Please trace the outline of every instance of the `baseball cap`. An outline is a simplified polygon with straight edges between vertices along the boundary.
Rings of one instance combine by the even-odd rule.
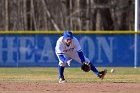
[[[73,39],[73,35],[71,31],[64,31],[63,35],[64,39]]]

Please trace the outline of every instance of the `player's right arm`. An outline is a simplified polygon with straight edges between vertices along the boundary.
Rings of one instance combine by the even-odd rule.
[[[58,58],[60,62],[66,63],[66,58],[64,56],[64,48],[63,44],[61,40],[61,38],[59,39],[58,40],[56,44],[55,51]]]

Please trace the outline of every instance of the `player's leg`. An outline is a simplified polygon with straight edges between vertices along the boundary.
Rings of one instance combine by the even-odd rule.
[[[67,63],[65,63],[60,60],[59,59],[58,69],[59,79],[59,83],[65,83],[66,81],[64,77],[64,72],[66,64]],[[69,57],[65,55],[64,55],[67,61],[69,58]]]
[[[98,71],[95,66],[91,63],[88,58],[85,57],[86,62],[89,62],[89,63],[91,67],[92,73],[93,71],[96,75],[98,77],[102,79],[103,79],[107,72],[107,70],[106,69],[102,71]]]
[[[65,67],[63,66],[58,65],[58,69],[59,77],[59,83],[63,83],[66,82],[64,76],[64,71]]]
[[[96,76],[102,79],[103,79],[107,72],[107,70],[99,71],[97,70],[95,66],[91,63],[89,59],[85,57],[85,61],[89,63],[91,67],[91,71],[94,73],[95,73]],[[68,56],[72,58],[72,59],[77,61],[77,62],[81,63],[81,61],[79,57],[77,52],[75,51],[69,51],[71,52],[67,53]]]
[[[80,63],[81,63],[81,61],[79,57],[77,52],[75,51],[71,51],[67,53],[68,56]],[[91,67],[92,73],[93,71],[96,75],[97,77],[99,74],[99,72],[96,68],[90,61],[89,59],[85,57],[85,61],[89,63]]]

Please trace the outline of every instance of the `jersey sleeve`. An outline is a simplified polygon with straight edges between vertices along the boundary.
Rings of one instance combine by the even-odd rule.
[[[64,49],[62,43],[63,42],[57,41],[56,45],[55,50],[58,55],[61,54],[59,55],[64,54]]]
[[[61,41],[58,40],[56,44],[55,51],[59,60],[61,60],[61,62],[66,62],[66,59],[63,54],[64,54],[64,47]]]
[[[81,47],[79,41],[75,38],[74,37],[75,49],[77,51],[81,50]]]

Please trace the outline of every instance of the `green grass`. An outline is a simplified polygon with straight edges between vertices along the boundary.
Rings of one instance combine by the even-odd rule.
[[[116,68],[113,67],[114,70],[115,68],[115,71],[116,72],[112,73],[110,71],[112,68],[107,68],[108,72],[104,80],[101,80],[95,76],[92,72],[86,73],[80,70],[80,68],[66,68],[65,71],[65,77],[68,81],[74,83],[89,82],[113,82],[117,83],[117,82],[121,83],[126,82],[140,82],[140,68]],[[58,75],[57,68],[50,68],[46,67],[38,68],[34,67],[36,68],[0,68],[0,82],[32,82],[52,82],[50,83],[58,82]],[[103,68],[97,68],[100,70],[105,69]]]

